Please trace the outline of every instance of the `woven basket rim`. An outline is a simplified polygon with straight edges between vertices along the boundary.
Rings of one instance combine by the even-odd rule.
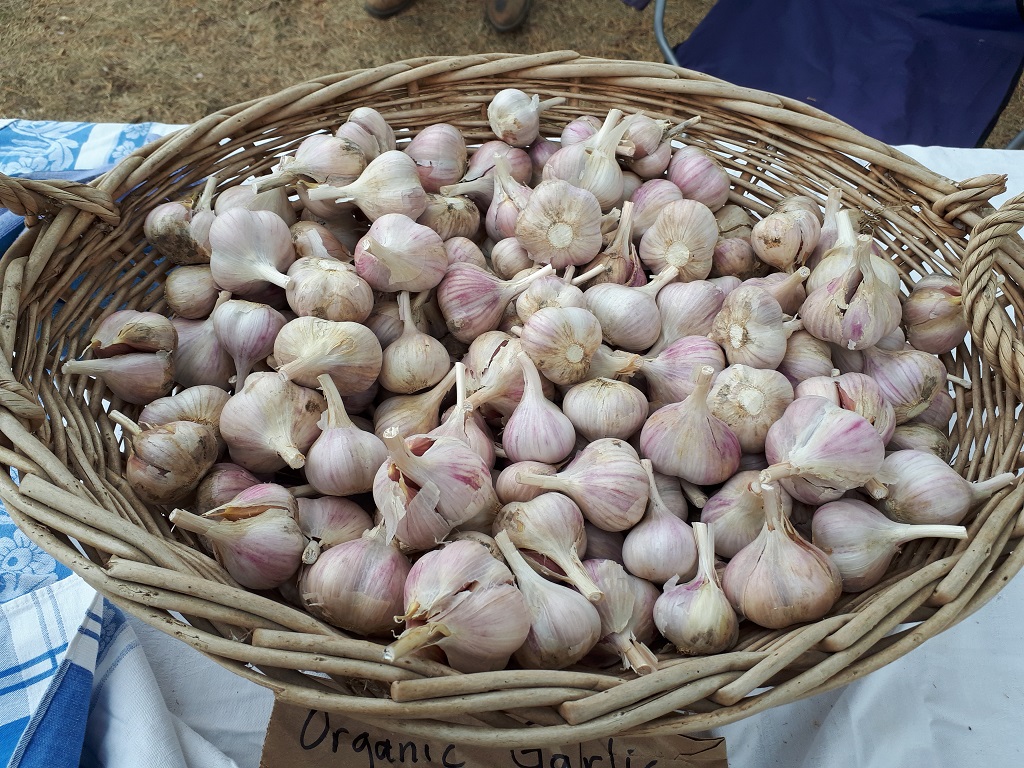
[[[306,614],[259,595],[240,593],[216,564],[170,532],[165,519],[142,506],[117,475],[119,446],[99,404],[101,390],[49,373],[54,355],[76,353],[75,335],[48,311],[63,296],[65,315],[110,311],[68,290],[73,277],[88,277],[90,289],[107,289],[119,301],[158,303],[133,280],[163,276],[140,246],[141,219],[149,208],[198,182],[215,167],[243,177],[295,143],[288,130],[321,129],[357,104],[386,106],[385,115],[412,130],[443,108],[472,137],[486,134],[485,93],[520,83],[524,90],[565,93],[570,99],[556,119],[563,120],[582,104],[629,103],[682,116],[691,105],[705,105],[707,116],[694,135],[734,164],[735,197],[762,215],[785,189],[807,183],[820,198],[823,178],[855,179],[875,207],[879,235],[910,268],[931,258],[962,280],[972,335],[972,355],[950,357],[953,372],[986,384],[957,400],[962,439],[972,447],[990,430],[994,447],[960,456],[957,468],[967,478],[1017,470],[1022,439],[1003,425],[1021,399],[1024,353],[1021,331],[1004,310],[1023,307],[1024,247],[1016,233],[1024,223],[1024,193],[994,212],[987,200],[1005,189],[1005,178],[996,173],[957,183],[807,104],[665,64],[609,60],[555,51],[528,55],[503,53],[424,57],[332,74],[222,109],[143,147],[88,185],[0,178],[0,203],[28,216],[29,228],[0,260],[4,316],[18,319],[0,332],[0,431],[16,449],[3,449],[0,460],[22,472],[21,486],[0,479],[0,495],[25,533],[123,609],[197,649],[234,672],[271,689],[280,701],[386,721],[398,731],[495,746],[566,743],[619,734],[698,733],[850,682],[892,661],[984,605],[1024,564],[1019,521],[1024,484],[999,493],[971,518],[968,541],[930,548],[909,546],[899,562],[909,566],[816,623],[749,637],[741,650],[702,659],[673,659],[655,674],[636,679],[607,670],[531,671],[461,675],[416,659],[386,666],[377,643],[347,638]],[[109,287],[98,275],[112,257],[117,268]],[[176,620],[172,611],[191,617],[191,627]]]

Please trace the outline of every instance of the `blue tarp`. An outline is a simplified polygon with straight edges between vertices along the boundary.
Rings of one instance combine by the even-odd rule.
[[[1018,80],[1024,60],[1024,21],[1019,10],[1020,0],[875,0],[718,0],[689,38],[674,48],[680,66],[707,73],[738,85],[761,89],[806,102],[887,143],[969,147],[982,145]]]

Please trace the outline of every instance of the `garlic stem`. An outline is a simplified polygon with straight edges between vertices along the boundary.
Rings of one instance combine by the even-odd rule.
[[[171,524],[185,530],[212,538],[216,537],[216,529],[218,525],[216,521],[195,515],[183,509],[175,508],[169,515],[169,520]]]
[[[968,483],[969,491],[973,504],[989,498],[997,492],[1015,483],[1018,476],[1011,472],[1007,472],[995,476],[986,480],[971,482]]]
[[[709,498],[707,494],[696,485],[688,481],[678,478],[681,487],[684,494],[690,503],[695,507],[699,509],[703,509]]]
[[[141,434],[143,430],[140,426],[122,413],[113,409],[108,415],[109,419],[123,428],[123,430],[133,436]]]
[[[605,595],[591,578],[583,567],[576,560],[568,558],[560,558],[555,562],[565,573],[570,582],[591,602],[595,603],[601,601]],[[554,560],[553,555],[548,555]]]
[[[316,377],[327,403],[325,426],[320,429],[356,428],[348,415],[339,391],[333,379],[327,374],[322,374]]]
[[[972,385],[969,379],[964,378],[951,374],[947,374],[947,381],[951,383],[956,384],[966,389],[971,390]]]
[[[964,526],[956,525],[926,524],[897,524],[898,528],[894,529],[893,536],[894,541],[901,543],[911,540],[925,538],[942,538],[964,540],[969,536],[967,530]]]
[[[775,464],[761,471],[759,478],[760,485],[767,485],[775,481],[783,478],[795,476],[799,473],[799,469],[790,462],[786,461]],[[752,492],[760,492],[752,487]]]
[[[275,451],[280,458],[285,461],[287,465],[293,469],[301,469],[305,464],[305,456],[291,443],[289,438],[285,436],[270,436],[267,440],[268,447]]]
[[[712,523],[695,522],[692,527],[694,532],[695,540],[698,556],[698,577],[702,577],[706,581],[712,581],[720,586],[720,581],[715,568],[714,531]]]
[[[568,277],[568,268],[565,280],[575,286],[578,286],[600,275],[610,271],[610,267],[606,264],[602,264],[578,276]]]
[[[624,658],[629,668],[633,669],[639,675],[649,674],[658,669],[658,660],[654,653],[645,645],[637,641],[632,637],[627,638],[621,635],[614,635],[609,638],[612,645]]]
[[[392,662],[418,650],[431,646],[451,635],[450,630],[443,624],[432,622],[420,626],[405,630],[397,640],[386,647],[383,652],[383,661]]]
[[[885,485],[875,478],[873,478],[864,484],[863,488],[873,499],[880,500],[886,498],[888,495],[888,490]]]

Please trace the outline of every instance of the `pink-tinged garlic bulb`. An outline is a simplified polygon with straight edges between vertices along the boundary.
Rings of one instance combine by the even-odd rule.
[[[387,148],[382,147],[376,136],[358,123],[347,121],[340,126],[335,132],[335,136],[348,140],[358,147],[367,161],[372,160]]]
[[[303,604],[310,613],[335,626],[366,636],[384,635],[397,628],[395,617],[401,615],[403,608],[403,589],[411,567],[408,559],[386,540],[382,525],[364,533],[360,538],[334,546],[322,552],[315,562],[300,573],[299,588]]]
[[[739,440],[726,423],[711,413],[708,404],[709,394],[716,371],[710,366],[702,366],[697,373],[691,395],[681,402],[667,405],[651,414],[641,431],[640,442],[643,455],[651,460],[656,470],[664,474],[673,475],[698,485],[710,485],[723,482],[738,469],[741,453]]]
[[[614,531],[625,531],[638,523],[644,515],[649,496],[648,477],[634,448],[627,443],[613,438],[605,438],[589,443],[560,471],[551,475],[518,472],[516,478],[520,484],[533,485],[564,494],[577,504],[587,521],[605,530]]]
[[[412,395],[397,395],[384,400],[376,406],[373,413],[374,433],[380,438],[387,429],[395,428],[402,437],[427,433],[440,425],[440,411],[442,402],[456,382],[456,371],[454,367],[441,381],[431,389]]]
[[[97,326],[92,335],[89,347],[97,358],[104,358],[131,352],[153,352],[160,351],[175,352],[177,345],[177,332],[168,318],[158,313],[132,310],[119,310],[105,317]]]
[[[462,442],[451,438],[434,438],[419,434],[403,440],[395,429],[385,431],[382,438],[390,455],[375,474],[372,494],[384,522],[389,540],[395,540],[404,551],[420,551],[432,548],[454,528],[479,515],[491,515],[500,506],[492,484],[489,467],[482,457]]]
[[[875,478],[881,468],[884,457],[884,442],[873,425],[857,413],[844,409],[821,397],[806,396],[795,399],[769,430],[766,438],[765,453],[771,466],[760,474],[760,483],[767,484],[780,481],[783,488],[796,499],[812,504],[835,500],[845,492],[862,486]]]
[[[289,283],[286,289],[287,304],[297,316],[312,316],[331,321],[363,322],[369,317],[374,305],[373,292],[369,285],[359,276],[354,266],[337,260],[320,257],[304,257],[295,261],[288,270]]]
[[[467,196],[446,197],[439,194],[427,193],[427,205],[424,211],[415,221],[420,224],[429,228],[435,232],[445,241],[457,237],[469,238],[477,236],[480,229],[481,213],[475,203]],[[449,252],[449,264],[452,259]]]
[[[490,204],[494,190],[493,175],[497,157],[503,157],[508,161],[513,179],[524,184],[530,181],[532,174],[532,160],[525,150],[511,146],[503,141],[495,140],[485,142],[474,150],[469,159],[468,168],[465,175],[458,183],[442,186],[439,193],[446,196],[468,196],[484,211]]]
[[[517,358],[524,374],[525,388],[521,400],[507,421],[502,437],[502,445],[509,460],[516,462],[528,460],[556,464],[567,458],[573,451],[576,441],[576,432],[572,423],[555,404],[546,398],[543,392],[540,375],[535,365],[527,354],[520,352]]]
[[[953,525],[911,525],[892,521],[867,503],[853,499],[843,499],[824,504],[815,511],[812,520],[812,542],[826,553],[841,573],[844,592],[861,592],[881,581],[889,565],[903,544],[919,538],[944,538],[965,539],[968,535],[965,527]]]
[[[450,667],[460,672],[467,673],[497,671],[506,667],[512,654],[525,642],[530,630],[530,616],[523,593],[512,584],[498,584],[460,593],[460,599],[441,602],[434,611],[419,620],[406,622],[406,629],[384,650],[383,659],[388,662],[396,660],[416,651],[434,646],[443,651]]]
[[[297,215],[289,199],[289,192],[284,186],[257,193],[253,185],[248,183],[243,183],[222,190],[217,196],[214,206],[214,211],[218,216],[233,208],[242,208],[253,211],[266,211],[274,213],[281,217],[289,227],[296,223]]]
[[[521,366],[518,361],[518,354],[523,350],[519,340],[501,331],[491,331],[481,335],[472,342],[463,360],[466,366],[468,404],[474,408],[485,407],[507,417],[511,414],[522,398],[525,382]],[[553,386],[550,390],[553,396]]]
[[[629,383],[602,377],[586,381],[572,386],[563,396],[562,411],[581,435],[589,441],[605,438],[615,438],[627,440],[641,428],[649,413],[649,403],[641,391]]]
[[[976,505],[1017,481],[1017,476],[1010,472],[999,474],[989,479],[972,483],[965,479],[941,459],[932,453],[915,450],[903,450],[888,454],[878,475],[883,479],[887,494],[879,503],[881,510],[891,519],[901,523],[939,525],[955,525],[964,520]]]
[[[720,346],[703,335],[688,335],[671,342],[654,357],[645,357],[640,359],[639,370],[647,382],[651,413],[665,405],[683,401],[692,393],[696,376],[702,366],[710,366],[716,375],[727,367],[725,357]]]
[[[649,348],[657,341],[662,326],[660,312],[656,301],[659,291],[678,277],[677,267],[668,266],[646,285],[638,288],[612,283],[605,283],[588,288],[584,295],[588,308],[600,322],[604,340],[613,347],[633,352],[641,352]]]
[[[387,214],[402,214],[414,220],[422,214],[426,207],[426,195],[419,177],[416,162],[403,152],[391,149],[370,161],[357,179],[351,183],[339,186],[324,185],[310,189],[308,196],[310,200],[319,201],[332,200],[337,203],[353,202],[371,222]]]
[[[934,354],[943,354],[952,350],[963,341],[969,330],[962,306],[962,289],[959,281],[954,278],[940,275],[932,275],[918,282],[904,302],[902,318],[907,330],[907,338],[914,348]]]
[[[801,265],[811,255],[820,236],[820,222],[814,214],[802,209],[786,211],[777,211],[769,214],[754,224],[750,237],[752,247],[759,260],[784,272],[789,272]]]
[[[679,188],[684,198],[699,201],[713,211],[717,211],[727,202],[731,184],[729,175],[715,158],[699,147],[685,146],[673,151],[667,170],[667,178]]]
[[[602,331],[599,321],[589,310],[574,307],[543,308],[534,313],[523,326],[521,337],[522,348],[546,378],[558,385],[570,385],[585,380],[590,369],[592,359],[602,342]]]
[[[766,436],[769,429],[782,415],[794,397],[794,389],[783,374],[773,370],[759,369],[737,364],[729,366],[719,373],[710,392],[708,402],[711,413],[726,423],[737,437],[744,453],[761,453],[764,449]]]
[[[766,289],[779,303],[784,313],[788,315],[797,315],[806,296],[804,282],[810,274],[810,268],[802,267],[791,273],[772,273],[764,277],[754,277],[744,281],[744,285],[761,287]]]
[[[287,321],[280,312],[264,304],[242,300],[232,299],[218,305],[211,316],[216,337],[221,346],[232,357],[235,367],[234,388],[240,389],[254,364],[265,359],[273,352],[275,339]]]
[[[255,473],[277,471],[285,467],[300,468],[305,464],[305,453],[320,434],[319,419],[326,406],[324,398],[314,390],[283,380],[278,374],[271,372],[256,372],[248,375],[244,387],[223,406],[220,422],[221,435],[227,444],[232,461]]]
[[[296,257],[288,226],[278,215],[265,211],[250,211],[235,207],[218,216],[210,229],[211,254],[210,263],[213,279],[224,290],[245,296],[259,291],[271,284],[284,288],[289,282],[286,272]]]
[[[401,336],[383,349],[382,362],[378,380],[381,386],[390,391],[401,394],[411,394],[435,385],[445,377],[451,366],[448,351],[440,340],[420,331],[413,322],[409,293],[404,291],[399,294],[400,316],[405,326]]]
[[[171,319],[178,337],[177,351],[174,356],[174,366],[173,377],[181,386],[190,387],[202,385],[215,386],[226,390],[231,387],[230,379],[236,374],[235,364],[231,355],[220,343],[216,335],[212,315],[202,320],[193,320],[177,317]],[[231,295],[223,290],[217,303],[223,303]]]
[[[910,348],[899,351],[888,351],[874,347],[862,350],[863,372],[876,382],[883,396],[893,405],[896,424],[901,424],[919,416],[927,410],[940,393],[948,397],[946,368],[940,359],[934,355]],[[947,419],[943,427],[949,427]]]
[[[814,271],[829,250],[835,246],[839,235],[839,226],[837,218],[842,202],[842,193],[838,187],[830,187],[827,192],[827,196],[825,204],[819,239],[812,252],[805,260],[805,265]]]
[[[583,291],[572,282],[571,278],[573,267],[566,269],[566,277],[561,277],[554,274],[545,275],[533,280],[515,300],[516,313],[521,323],[526,323],[535,312],[546,307],[571,307],[586,308]]]
[[[688,282],[674,282],[664,286],[658,294],[657,303],[661,319],[661,332],[656,342],[646,354],[650,357],[656,356],[676,340],[688,336],[707,336],[712,330],[715,318],[721,310],[725,299],[725,293],[714,283],[702,279]]]
[[[456,377],[456,403],[442,417],[441,424],[427,433],[431,437],[451,437],[462,442],[480,455],[488,466],[493,468],[496,458],[494,437],[485,419],[467,402],[465,365],[458,361],[455,365]],[[490,530],[490,521],[487,521],[487,530]]]
[[[551,156],[545,166],[542,177],[546,180],[558,179],[566,181],[575,186],[592,192],[599,202],[602,211],[608,211],[620,204],[623,198],[623,186],[622,171],[616,160],[616,150],[624,134],[634,122],[636,116],[624,117],[619,109],[610,109],[600,129],[591,137],[580,143],[564,146]]]
[[[396,139],[394,131],[381,113],[371,107],[358,107],[350,112],[346,122],[353,123],[362,128],[374,138],[381,153],[396,149]]]
[[[708,277],[712,263],[712,256],[718,237],[718,226],[713,214],[707,206],[694,200],[683,199],[663,205],[654,223],[641,238],[638,251],[641,260],[651,271],[660,272],[670,265],[678,268],[680,282],[702,280]]]
[[[450,332],[459,340],[468,343],[483,333],[497,328],[508,305],[536,280],[552,273],[554,268],[547,266],[511,280],[502,280],[487,270],[468,264],[457,264],[449,266],[437,289],[438,304]]]
[[[583,568],[578,553],[585,547],[584,519],[580,509],[572,499],[560,493],[547,492],[527,501],[507,503],[502,507],[494,521],[493,531],[495,535],[504,530],[517,549],[526,554],[533,564],[537,559],[534,555],[548,559],[561,570],[565,579],[592,602],[601,601],[603,594]]]
[[[332,377],[342,395],[349,395],[364,391],[372,385],[380,373],[383,353],[376,336],[362,324],[350,322],[335,322],[314,317],[298,317],[285,324],[278,333],[274,341],[273,354],[280,378],[307,387],[316,387],[319,375],[326,373]]]
[[[154,400],[147,404],[139,414],[138,421],[143,426],[155,426],[176,421],[190,421],[212,427],[220,440],[219,423],[221,412],[230,395],[222,389],[211,385],[200,385],[183,389],[175,394]]]
[[[510,88],[498,91],[487,105],[487,115],[489,126],[497,138],[515,147],[527,147],[538,138],[540,128],[539,117],[542,112],[565,102],[565,97],[556,97],[542,101],[537,94],[530,95],[518,89]]]
[[[700,519],[704,523],[715,526],[716,551],[723,557],[731,558],[756,539],[765,523],[764,497],[757,482],[760,468],[739,471],[725,482],[719,490],[709,497],[701,511]],[[780,495],[783,513],[787,518],[792,514],[793,499],[782,489]]]
[[[128,403],[143,405],[168,394],[172,389],[175,378],[174,358],[169,351],[127,353],[103,359],[69,360],[62,364],[61,373],[67,375],[84,375],[100,379],[112,394]]]
[[[204,515],[211,510],[229,502],[242,491],[253,486],[260,484],[260,480],[253,474],[236,464],[225,462],[214,464],[197,486],[193,512]]]
[[[658,659],[645,643],[653,641],[656,634],[653,616],[654,606],[659,595],[658,589],[653,585],[626,572],[622,566],[611,560],[588,560],[583,565],[587,573],[600,588],[605,597],[596,606],[601,618],[601,638],[596,649],[606,655],[619,658],[624,669],[628,668],[640,675],[649,674],[658,669]]]
[[[312,564],[319,557],[323,550],[350,541],[356,540],[373,527],[372,518],[359,505],[349,499],[333,496],[296,499],[296,519],[303,533],[309,541],[303,553],[303,563],[307,565]]]
[[[537,185],[542,179],[543,168],[550,156],[559,149],[561,145],[542,136],[538,136],[526,149],[532,164],[532,170],[531,177],[526,182],[532,187]]]
[[[441,187],[457,182],[465,174],[468,164],[468,155],[464,137],[460,131],[452,125],[444,123],[437,123],[424,127],[404,148],[404,152],[415,161],[418,174],[424,190],[428,193],[438,193]]]
[[[684,655],[708,655],[727,651],[737,643],[739,632],[738,617],[723,590],[715,566],[715,544],[713,527],[703,523],[694,523],[694,533],[699,560],[697,572],[693,579],[685,583],[674,577],[665,584],[665,590],[655,603],[654,620],[659,631]]]
[[[495,489],[499,499],[503,505],[513,502],[521,502],[533,500],[547,491],[537,486],[520,483],[517,476],[521,472],[527,475],[552,475],[558,471],[556,466],[535,461],[512,462],[501,471],[495,481]]]
[[[533,268],[536,264],[520,241],[514,237],[509,237],[494,243],[489,252],[490,264],[490,269],[499,277],[506,280],[511,280],[525,270]]]
[[[792,333],[787,341],[786,352],[776,369],[790,381],[794,387],[802,381],[818,376],[831,376],[833,368],[830,344],[814,337],[806,331],[801,329]]]
[[[647,180],[629,197],[634,206],[632,234],[633,241],[638,242],[656,220],[658,215],[663,207],[668,204],[683,199],[682,194],[677,186],[667,179],[661,178]]]
[[[638,287],[646,284],[647,279],[633,240],[633,216],[634,204],[628,200],[623,202],[619,221],[608,245],[590,262],[582,268],[585,273],[592,276],[591,287],[604,283],[612,283],[624,286]],[[598,268],[602,268],[600,272],[594,273]],[[583,282],[581,275],[579,283]]]
[[[765,265],[755,255],[747,238],[725,238],[719,237],[714,249],[710,274],[711,278],[733,276],[742,280],[752,278],[765,270]]]
[[[520,215],[515,228],[515,236],[536,262],[543,264],[550,264],[556,269],[563,269],[570,265],[582,265],[591,261],[599,252],[603,244],[601,232],[601,205],[593,193],[562,180],[553,179],[544,181],[535,187],[527,205]]]
[[[169,311],[181,318],[197,320],[208,317],[215,305],[220,291],[213,279],[209,264],[180,266],[168,272],[164,281],[164,295]]]
[[[480,247],[470,238],[462,236],[453,236],[443,240],[448,259],[449,267],[456,263],[467,263],[482,268],[487,268],[487,261]]]
[[[160,254],[176,265],[187,265],[208,264],[210,260],[209,230],[216,216],[211,209],[211,200],[216,181],[212,175],[206,182],[202,192],[197,199],[192,198],[158,205],[149,212],[143,224],[143,231],[146,238]]]
[[[773,629],[781,629],[798,623],[815,621],[826,615],[841,595],[842,579],[838,569],[825,553],[799,535],[783,513],[778,484],[761,485],[766,516],[765,524],[757,538],[728,562],[722,581],[724,592],[739,614],[761,626]]]
[[[839,277],[809,293],[799,309],[805,329],[817,338],[852,349],[861,350],[870,347],[898,327],[901,317],[901,307],[898,295],[885,283],[876,265],[882,260],[871,254],[871,237],[861,234],[857,239],[853,265]]]
[[[404,290],[415,292],[427,290],[436,286],[444,275],[447,268],[447,256],[440,236],[428,227],[418,224],[405,214],[391,213],[378,217],[356,247],[354,256],[357,273],[375,290],[392,293]]]
[[[730,364],[741,364],[756,368],[775,369],[785,356],[789,336],[801,327],[800,320],[787,321],[777,300],[765,288],[754,286],[740,286],[725,297],[722,308],[714,321],[709,337],[721,345]]]
[[[272,509],[283,510],[293,517],[297,517],[298,511],[297,500],[289,489],[274,483],[258,483],[241,489],[232,497],[207,511],[203,516],[210,519],[234,521],[253,517]]]
[[[529,669],[562,669],[579,661],[595,646],[601,635],[601,618],[595,606],[577,591],[547,580],[540,576],[518,552],[505,531],[498,531],[495,541],[515,575],[517,584],[525,599],[530,616],[530,630],[523,644],[514,654],[519,665]]]
[[[290,513],[280,509],[272,509],[255,516],[233,521],[202,518],[180,509],[174,509],[168,518],[173,525],[202,535],[209,540],[216,557],[231,577],[243,587],[254,590],[276,589],[293,577],[298,570],[306,540],[294,518]]]
[[[312,182],[320,184],[341,185],[353,182],[366,167],[367,159],[357,144],[345,138],[323,134],[313,134],[304,139],[296,149],[294,155],[282,157],[277,171],[257,178],[251,184],[259,192],[282,186],[293,185],[299,182]]]
[[[505,157],[498,156],[495,161],[495,169],[493,175],[494,191],[490,205],[487,209],[484,222],[487,235],[495,242],[507,238],[515,236],[515,226],[521,211],[525,208],[532,193],[532,188],[515,180],[511,174],[511,170]]]
[[[346,496],[370,492],[376,472],[387,459],[388,452],[383,442],[374,434],[358,428],[349,418],[337,388],[330,376],[323,374],[317,378],[326,399],[326,409],[318,424],[321,432],[306,452],[305,474],[307,480],[318,492],[338,496]]]
[[[889,443],[896,425],[894,409],[886,399],[875,381],[865,374],[852,372],[830,377],[816,377],[801,383],[795,390],[797,398],[809,393],[811,388],[820,385],[819,390],[813,393],[828,397],[839,406],[857,413],[869,421],[878,431],[884,443]]]
[[[298,260],[305,258],[327,259],[351,263],[352,255],[347,246],[338,239],[326,226],[313,221],[298,221],[290,227],[293,244]]]
[[[673,578],[690,579],[695,575],[697,567],[697,554],[693,530],[685,521],[685,501],[682,516],[671,510],[660,494],[650,460],[644,459],[642,463],[649,479],[649,497],[644,517],[626,533],[622,547],[622,560],[627,572],[657,584],[663,584]]]

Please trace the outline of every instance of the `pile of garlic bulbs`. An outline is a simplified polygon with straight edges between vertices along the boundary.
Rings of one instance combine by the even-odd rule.
[[[509,89],[495,95],[486,112],[497,139],[470,148],[457,128],[441,123],[403,137],[373,108],[356,108],[335,133],[310,135],[269,174],[219,191],[211,177],[198,197],[154,207],[144,225],[150,245],[174,264],[163,287],[168,315],[120,308],[95,325],[85,359],[65,362],[63,372],[102,378],[113,395],[141,408],[135,419],[113,411],[130,450],[125,477],[141,500],[167,509],[172,524],[196,533],[240,586],[271,591],[337,627],[387,643],[386,659],[417,653],[464,671],[622,664],[642,675],[659,667],[658,653],[714,654],[735,646],[744,620],[775,629],[822,618],[844,592],[867,590],[881,580],[902,543],[924,537],[966,538],[962,522],[978,502],[1016,480],[1012,473],[970,484],[949,467],[950,386],[970,383],[950,376],[939,356],[963,342],[966,332],[957,280],[932,274],[901,294],[903,277],[832,188],[823,209],[809,196],[789,196],[758,221],[738,202],[731,176],[708,152],[684,142],[697,117],[677,125],[615,110],[570,121],[557,138],[540,136],[540,112],[559,103]]]

